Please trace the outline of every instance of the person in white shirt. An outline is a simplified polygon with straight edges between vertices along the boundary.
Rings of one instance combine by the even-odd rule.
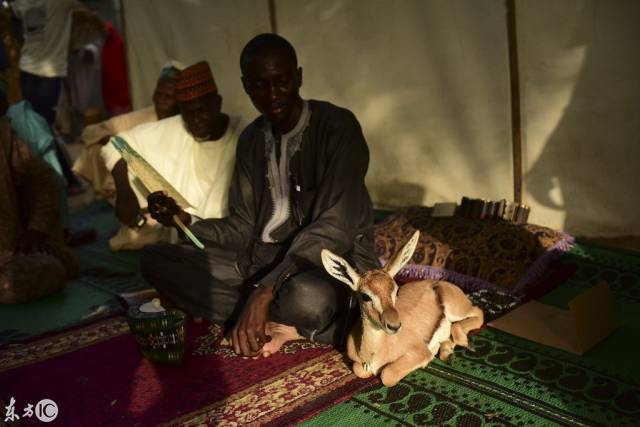
[[[67,77],[69,53],[72,44],[81,43],[80,33],[90,37],[102,31],[100,21],[95,14],[89,11],[77,0],[15,0],[10,4],[14,14],[21,24],[23,42],[18,67],[20,71],[20,84],[23,98],[29,101],[34,111],[41,115],[52,129],[57,117],[57,107],[63,87],[63,80]],[[56,138],[54,148],[65,178],[67,195],[82,192],[84,187],[72,171],[68,153],[60,140]]]
[[[228,192],[234,167],[237,140],[244,126],[240,118],[227,115],[221,111],[221,99],[208,64],[203,61],[186,68],[177,75],[175,85],[175,96],[180,108],[180,115],[155,122],[143,124],[118,135],[126,141],[178,191],[194,207],[185,210],[198,218],[226,217]],[[108,169],[113,175],[116,188],[116,214],[122,225],[120,231],[110,242],[112,250],[137,249],[160,240],[175,241],[177,236],[174,229],[165,229],[145,215],[147,190],[128,170],[126,163],[111,143],[102,147],[102,156]]]
[[[15,0],[11,6],[17,18],[21,21],[23,41],[19,63],[21,86],[24,98],[30,101],[35,111],[44,117],[50,125],[55,121],[55,108],[62,88],[62,80],[67,74],[69,47],[73,12],[81,7],[77,0]]]

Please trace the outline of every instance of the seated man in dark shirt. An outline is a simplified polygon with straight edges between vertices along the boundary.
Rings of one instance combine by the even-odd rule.
[[[302,82],[302,68],[298,67],[296,53],[288,41],[274,34],[262,34],[251,40],[242,51],[240,62],[244,89],[261,115],[245,129],[238,143],[236,165],[229,196],[229,216],[225,218],[196,220],[177,207],[174,201],[160,192],[148,196],[151,215],[165,225],[173,225],[172,215],[177,214],[206,245],[204,252],[189,245],[157,245],[146,248],[141,261],[143,275],[166,299],[195,316],[203,316],[214,322],[232,324],[231,337],[236,353],[246,356],[273,354],[284,342],[301,336],[315,341],[341,345],[346,334],[348,313],[353,305],[348,288],[329,277],[323,269],[319,253],[324,247],[348,259],[362,272],[377,266],[373,245],[373,218],[372,205],[364,182],[369,160],[368,148],[359,123],[352,112],[326,102],[302,99],[299,93]]]

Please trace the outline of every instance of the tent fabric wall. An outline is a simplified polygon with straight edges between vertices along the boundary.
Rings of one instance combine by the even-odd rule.
[[[506,16],[505,3],[497,0],[275,0],[275,10],[278,32],[290,40],[297,50],[304,77],[302,93],[305,98],[325,99],[352,110],[360,119],[372,156],[366,183],[378,208],[459,200],[463,195],[490,199],[513,198],[513,182]],[[633,21],[640,4],[631,0],[581,0],[529,2],[518,0],[516,6],[521,81],[525,179],[525,202],[532,205],[531,221],[581,235],[617,235],[640,234],[639,225],[632,216],[639,206],[633,190],[639,174],[630,159],[638,159],[639,110],[638,53],[634,47],[640,31]],[[135,106],[148,105],[158,69],[169,57],[188,64],[204,58],[210,62],[223,95],[225,110],[251,118],[257,115],[241,88],[238,61],[242,47],[254,34],[269,31],[268,0],[219,1],[215,0],[125,0],[124,7],[129,61]]]
[[[640,175],[640,50],[637,46],[640,35],[640,2],[633,0],[575,0],[569,1],[539,0],[534,2],[517,1],[517,10],[524,137],[524,152],[526,168],[525,199],[532,207],[532,220],[574,233],[593,237],[640,236],[640,201],[638,187]]]
[[[512,197],[508,76],[506,25],[502,3],[491,0],[470,1],[378,0],[356,1],[310,1],[282,0],[277,2],[278,31],[296,46],[304,73],[303,96],[326,99],[352,110],[360,120],[371,151],[371,159],[367,182],[376,206],[397,206],[459,200],[464,195],[489,198]]]
[[[239,55],[247,40],[256,34],[270,31],[268,6],[267,1],[241,0],[228,1],[216,0],[124,0],[123,5],[129,76],[134,107],[139,108],[150,105],[155,84],[162,66],[170,60],[176,60],[188,66],[203,59],[209,62],[220,93],[223,98],[223,109],[233,114],[240,114],[251,118],[256,113],[241,86],[239,66]]]

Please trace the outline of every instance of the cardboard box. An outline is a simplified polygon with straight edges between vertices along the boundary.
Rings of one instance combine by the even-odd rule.
[[[615,317],[612,294],[609,285],[605,283],[601,283],[583,292],[568,302],[569,310],[564,310],[535,301],[530,301],[487,324],[491,327],[539,343],[580,355],[611,334],[618,326]]]

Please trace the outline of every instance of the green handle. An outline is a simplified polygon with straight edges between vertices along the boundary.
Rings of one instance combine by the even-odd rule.
[[[173,215],[173,219],[175,222],[185,234],[194,244],[197,247],[202,250],[204,250],[204,246],[199,240],[179,218],[178,215]]]

